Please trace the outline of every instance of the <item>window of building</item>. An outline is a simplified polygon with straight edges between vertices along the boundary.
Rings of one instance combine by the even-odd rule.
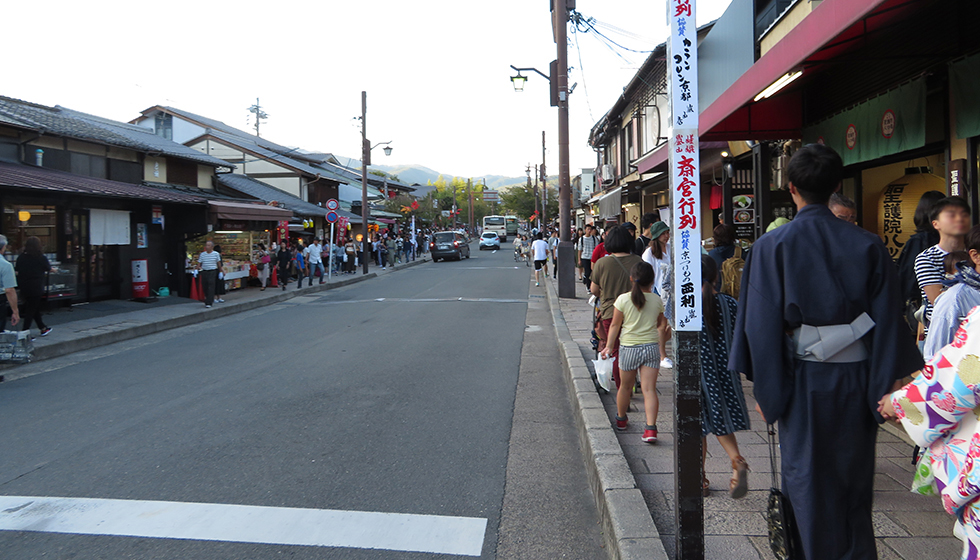
[[[169,140],[173,140],[173,116],[165,113],[157,113],[155,117],[155,134]]]
[[[57,212],[55,206],[5,204],[3,218],[3,234],[7,236],[10,252],[18,255],[25,245],[27,238],[31,236],[37,236],[41,241],[44,253],[53,261],[57,260]]]

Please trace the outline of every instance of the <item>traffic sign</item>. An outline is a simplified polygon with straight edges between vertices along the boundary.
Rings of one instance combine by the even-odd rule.
[[[338,209],[339,207],[339,202],[335,199],[329,199],[326,203],[326,208],[329,210],[334,211]]]
[[[325,217],[327,221],[328,222],[332,224],[336,222],[339,218],[339,216],[336,212],[332,211],[328,211]]]

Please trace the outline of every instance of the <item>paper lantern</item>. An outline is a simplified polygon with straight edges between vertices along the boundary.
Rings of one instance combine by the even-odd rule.
[[[897,260],[906,242],[915,233],[914,214],[920,199],[924,193],[934,190],[946,193],[946,183],[943,178],[932,173],[931,167],[912,167],[905,170],[905,175],[888,184],[881,195],[878,207],[878,227],[891,257]]]
[[[28,211],[22,210],[18,212],[18,217],[21,222],[25,222],[29,221],[31,217],[31,213]]]

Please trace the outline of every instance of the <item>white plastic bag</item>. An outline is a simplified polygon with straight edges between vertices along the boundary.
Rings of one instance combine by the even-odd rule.
[[[606,359],[602,359],[600,354],[599,360],[593,360],[598,384],[604,389],[609,392],[613,392],[615,389],[615,383],[613,377],[613,364],[616,358],[611,356]]]

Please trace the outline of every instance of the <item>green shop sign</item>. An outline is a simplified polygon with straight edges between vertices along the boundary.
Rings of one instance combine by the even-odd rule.
[[[823,143],[835,149],[841,156],[845,165],[860,163],[925,146],[926,85],[924,79],[920,78],[862,103],[852,108],[804,129],[803,134],[804,143]]]

